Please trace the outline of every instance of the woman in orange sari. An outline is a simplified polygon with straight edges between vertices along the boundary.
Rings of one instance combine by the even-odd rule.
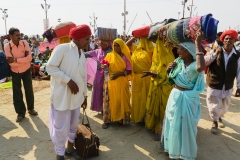
[[[109,117],[109,120],[107,121],[104,120],[102,127],[104,129],[108,128],[109,121],[110,122],[116,122],[116,121],[120,122],[124,124],[128,124],[130,120],[130,110],[131,106],[130,103],[130,99],[131,95],[129,89],[129,79],[131,79],[132,71],[132,62],[129,49],[125,43],[122,39],[115,39],[113,43],[113,51],[108,54],[105,58],[105,60],[109,62],[109,66],[108,70],[109,74],[108,88],[109,98],[109,103],[108,107],[104,107],[103,110],[103,117]],[[102,65],[101,67],[105,69],[108,65]]]

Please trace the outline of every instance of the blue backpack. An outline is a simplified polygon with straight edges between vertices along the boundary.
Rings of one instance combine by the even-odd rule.
[[[11,75],[11,71],[10,66],[7,61],[6,58],[5,54],[3,53],[5,52],[0,52],[0,79],[2,79],[10,76]]]

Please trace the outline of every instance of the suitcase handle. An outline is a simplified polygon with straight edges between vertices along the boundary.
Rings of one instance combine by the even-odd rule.
[[[88,126],[89,126],[91,134],[92,132],[92,131],[88,117],[86,113],[86,111],[87,110],[83,109],[83,114],[82,123],[84,126],[84,117],[86,117]]]

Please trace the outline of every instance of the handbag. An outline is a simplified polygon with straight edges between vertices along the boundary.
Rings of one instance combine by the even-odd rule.
[[[94,157],[99,155],[99,149],[100,143],[98,135],[92,131],[88,118],[88,117],[85,110],[83,110],[83,114],[82,123],[78,125],[77,134],[77,136],[75,140],[75,147],[79,156],[83,159],[91,157]],[[84,122],[84,117],[86,117],[87,121],[86,125]]]

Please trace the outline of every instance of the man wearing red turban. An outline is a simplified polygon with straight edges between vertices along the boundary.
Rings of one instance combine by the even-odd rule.
[[[213,134],[218,134],[218,122],[221,123],[220,127],[223,128],[226,126],[223,123],[222,118],[227,111],[231,101],[231,95],[233,91],[234,79],[237,78],[237,90],[235,96],[240,98],[240,52],[236,51],[234,44],[238,37],[238,33],[234,30],[228,30],[223,32],[219,39],[223,42],[223,47],[219,47],[215,50],[211,51],[205,58],[205,62],[207,67],[209,64],[209,68],[207,74],[207,79],[206,81],[208,86],[207,91],[207,96],[206,100],[209,111],[210,116],[213,122],[211,130]]]
[[[232,37],[233,39],[238,40],[238,35],[237,31],[233,30],[228,30],[224,32],[223,32],[221,36],[220,37],[220,41],[222,41],[223,42],[225,37],[228,35]]]
[[[68,43],[58,45],[54,50],[48,62],[46,67],[47,71],[51,77],[51,92],[50,96],[51,102],[51,106],[49,124],[50,136],[54,144],[54,148],[57,155],[57,160],[65,160],[64,155],[69,156],[73,156],[77,159],[81,159],[77,154],[73,147],[79,122],[80,110],[80,106],[85,109],[87,106],[87,77],[85,65],[85,57],[82,50],[89,44],[91,33],[89,26],[85,25],[81,25],[71,29],[69,34],[72,41]],[[67,149],[65,149],[65,145],[67,138],[68,142]]]

